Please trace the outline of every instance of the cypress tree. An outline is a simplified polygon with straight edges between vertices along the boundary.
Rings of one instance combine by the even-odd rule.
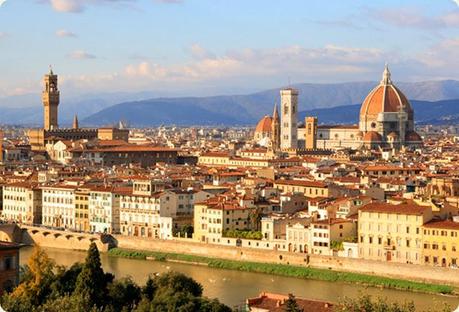
[[[89,301],[88,306],[104,306],[104,299],[107,292],[107,278],[101,266],[100,255],[96,245],[93,241],[89,247],[86,259],[81,272],[78,276],[76,283],[75,292],[76,295],[81,296]]]

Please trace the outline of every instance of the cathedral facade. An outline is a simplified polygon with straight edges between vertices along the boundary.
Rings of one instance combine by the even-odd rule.
[[[422,145],[422,139],[414,130],[414,112],[406,96],[392,83],[390,71],[386,65],[380,82],[367,96],[363,102],[360,110],[359,121],[358,125],[320,125],[316,117],[306,117],[303,126],[297,127],[298,91],[290,88],[280,91],[282,107],[280,123],[281,127],[280,140],[281,144],[277,146],[280,150],[303,149],[337,149],[344,148],[359,149],[364,147],[371,149],[388,147],[398,149],[405,147],[418,147]],[[277,142],[278,138],[273,136],[274,132],[265,133],[264,143],[257,139],[259,134],[257,125],[254,140],[261,145],[276,147],[275,143],[270,145],[266,136],[269,135],[271,141]],[[265,128],[269,129],[268,123],[274,119],[266,115],[262,120]]]

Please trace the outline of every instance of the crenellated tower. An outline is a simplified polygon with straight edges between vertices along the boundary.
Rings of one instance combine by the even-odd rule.
[[[58,107],[60,100],[60,93],[58,89],[58,76],[54,74],[52,68],[50,68],[50,72],[44,76],[44,89],[42,93],[42,100],[44,108],[44,130],[50,130],[58,128]]]

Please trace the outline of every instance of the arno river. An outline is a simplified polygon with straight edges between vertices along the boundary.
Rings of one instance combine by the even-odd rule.
[[[355,297],[362,291],[371,295],[386,298],[391,301],[414,301],[416,305],[421,311],[431,308],[439,308],[444,301],[455,308],[459,305],[459,298],[443,296],[375,288],[343,283],[308,280],[286,277],[273,276],[264,274],[217,269],[188,264],[161,262],[110,257],[106,254],[101,254],[102,263],[105,270],[114,274],[118,277],[130,276],[137,282],[143,284],[149,274],[166,272],[170,270],[181,272],[193,278],[204,286],[204,295],[211,298],[217,298],[222,302],[232,307],[243,304],[246,297],[254,297],[263,291],[282,293],[293,293],[297,296],[315,299],[320,299],[335,302],[342,296]],[[46,248],[47,253],[55,260],[57,264],[68,266],[76,262],[84,262],[85,252]],[[21,250],[21,264],[26,263],[31,251],[31,247],[26,247]]]

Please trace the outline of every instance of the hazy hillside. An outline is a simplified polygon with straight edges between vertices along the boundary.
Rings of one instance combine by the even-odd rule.
[[[164,98],[122,103],[105,109],[87,118],[83,122],[90,125],[112,124],[124,119],[133,125],[154,125],[170,123],[179,125],[202,124],[253,124],[264,115],[272,113],[274,103],[279,101],[279,88],[248,95],[183,98]],[[301,84],[293,86],[300,90],[299,103],[299,109],[303,111],[321,108],[327,108],[360,103],[376,84],[375,82],[357,82],[355,83],[329,84]],[[441,81],[439,82],[399,83],[400,87],[410,99],[435,101],[440,100],[459,99],[459,81]],[[337,111],[343,120],[351,120],[357,116],[346,108]],[[184,114],[180,111],[186,107],[189,113]]]
[[[415,112],[415,121],[420,124],[457,124],[459,121],[459,99],[454,100],[449,100],[433,102],[427,101],[420,101],[412,100],[411,103]],[[321,124],[354,124],[358,123],[358,119],[360,108],[360,104],[355,104],[331,108],[321,109],[316,109],[305,111],[301,111],[299,114],[299,119],[303,121],[305,116],[317,116]]]
[[[246,95],[198,97],[164,98],[153,98],[152,92],[128,93],[111,93],[89,94],[76,97],[63,94],[59,108],[61,125],[69,125],[75,113],[79,115],[82,125],[99,125],[114,124],[123,119],[133,125],[143,126],[165,124],[176,124],[180,125],[201,124],[205,125],[218,124],[253,124],[264,115],[272,113],[274,103],[279,101],[279,88]],[[373,82],[353,82],[334,84],[313,84],[309,83],[293,85],[300,91],[299,102],[300,111],[351,105],[362,102],[364,98],[377,83]],[[42,125],[42,110],[40,94],[0,98],[0,123],[15,124]],[[439,81],[408,83],[396,83],[410,100],[429,101],[437,101],[455,99],[459,99],[459,81]],[[343,108],[332,113],[340,115],[334,119],[352,120],[356,116],[353,112]],[[446,111],[442,112],[446,116],[453,113]]]
[[[117,93],[110,93],[88,94],[77,96],[69,96],[64,93],[61,96],[61,102],[59,106],[60,125],[70,125],[76,112],[81,120],[103,109],[124,101],[128,101],[146,99],[150,98],[155,95],[150,92],[142,92],[136,93],[121,92]],[[26,95],[13,96],[0,98],[0,124],[14,124],[37,125],[41,125],[43,121],[41,98],[41,94],[24,94]]]

